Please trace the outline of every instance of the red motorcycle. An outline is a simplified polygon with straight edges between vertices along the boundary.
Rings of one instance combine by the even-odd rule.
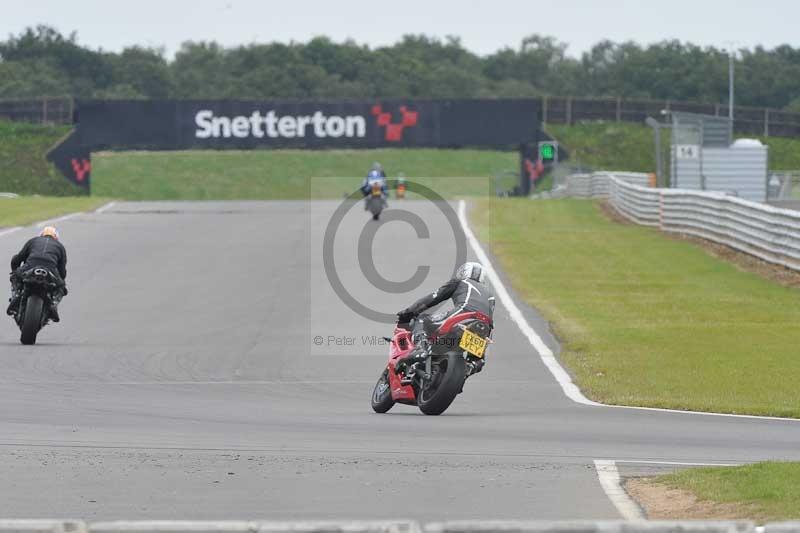
[[[491,340],[493,325],[490,317],[478,312],[464,312],[448,318],[428,337],[428,345],[424,359],[420,359],[406,368],[398,369],[398,361],[409,355],[414,348],[410,324],[396,324],[393,339],[385,338],[390,344],[390,354],[387,366],[382,373],[373,391],[371,403],[374,411],[378,413],[386,413],[397,403],[418,406],[421,412],[427,415],[438,415],[444,412],[462,390],[467,378],[480,371],[483,367],[486,349]]]

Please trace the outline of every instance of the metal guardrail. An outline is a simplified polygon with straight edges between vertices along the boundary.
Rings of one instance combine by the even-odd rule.
[[[775,264],[800,272],[800,211],[785,209],[749,201],[721,193],[676,189],[660,189],[641,186],[641,179],[634,175],[621,173],[606,172],[587,175],[575,175],[577,196],[590,197],[607,197],[611,205],[624,217],[638,224],[656,227],[664,231],[692,235],[725,245]],[[587,186],[586,181],[602,183]]]
[[[476,533],[503,532],[526,533],[758,533],[800,533],[800,522],[770,523],[758,528],[750,521],[554,521],[513,521],[509,520],[489,521],[468,520],[433,523],[422,523],[414,521],[181,521],[139,521],[87,522],[76,520],[0,520],[0,533],[149,533],[164,532],[187,533],[277,533],[281,532],[306,533]]]
[[[567,194],[570,196],[586,198],[601,198],[608,197],[609,193],[609,177],[614,176],[623,179],[627,182],[635,185],[644,186],[648,186],[650,178],[648,174],[641,173],[609,172],[597,172],[590,174],[574,174],[568,177],[567,182]]]

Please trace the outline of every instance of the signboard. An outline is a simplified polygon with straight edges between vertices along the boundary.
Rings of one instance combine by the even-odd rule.
[[[558,143],[555,141],[540,141],[539,144],[539,160],[545,163],[553,162],[558,163]]]
[[[306,149],[417,147],[480,147],[510,149],[538,139],[540,134],[538,116],[540,101],[532,99],[467,100],[269,101],[232,100],[140,100],[78,101],[76,129],[47,155],[68,179],[81,186],[89,188],[92,151],[104,149],[124,150],[247,149],[295,148]]]
[[[675,153],[677,159],[699,159],[701,147],[697,145],[675,145]]]
[[[511,100],[328,101],[312,102],[212,100],[208,101],[103,101],[79,102],[78,126],[81,145],[132,148],[175,149],[320,148],[440,147],[475,146],[498,147],[511,146],[538,138],[538,102],[534,100]]]

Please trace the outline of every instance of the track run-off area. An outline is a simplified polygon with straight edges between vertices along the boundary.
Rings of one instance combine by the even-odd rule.
[[[524,305],[498,273],[520,313],[513,318],[505,305],[497,304],[495,337],[484,372],[471,378],[445,415],[427,418],[414,408],[396,405],[387,415],[375,415],[368,404],[372,388],[387,359],[387,348],[379,339],[391,333],[392,325],[366,319],[351,309],[331,287],[325,266],[330,263],[353,299],[384,313],[395,312],[448,279],[457,260],[456,241],[439,205],[421,201],[404,202],[401,209],[425,221],[430,235],[421,237],[406,223],[390,220],[379,225],[370,249],[377,273],[390,280],[407,280],[421,264],[431,268],[423,284],[411,294],[382,292],[364,279],[357,243],[370,220],[357,204],[337,228],[333,258],[323,258],[323,240],[339,201],[199,202],[118,203],[100,213],[76,215],[58,224],[69,253],[69,295],[61,305],[62,324],[45,327],[36,346],[19,346],[19,333],[11,319],[0,320],[0,515],[6,518],[73,517],[88,519],[517,519],[613,519],[635,512],[614,498],[614,476],[690,463],[734,464],[770,459],[800,459],[800,421],[696,414],[587,405],[567,396],[519,325],[522,319],[557,357],[558,347],[538,313]],[[10,258],[35,229],[0,234],[0,258]],[[474,248],[468,247],[468,259],[476,260]]]

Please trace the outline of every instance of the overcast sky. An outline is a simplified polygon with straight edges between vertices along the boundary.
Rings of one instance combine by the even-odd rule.
[[[602,39],[648,43],[674,38],[699,44],[724,47],[731,41],[741,47],[789,45],[800,48],[800,0],[493,0],[483,1],[457,0],[313,0],[0,0],[0,35],[19,34],[25,27],[43,23],[54,26],[65,34],[76,30],[80,44],[116,51],[133,44],[165,48],[169,57],[187,40],[214,40],[229,46],[254,42],[305,41],[314,36],[326,35],[338,41],[349,38],[373,46],[391,44],[405,33],[421,33],[439,37],[458,35],[466,47],[480,54],[487,54],[507,46],[517,48],[523,37],[533,33],[551,35],[569,44],[568,53],[576,57]]]

